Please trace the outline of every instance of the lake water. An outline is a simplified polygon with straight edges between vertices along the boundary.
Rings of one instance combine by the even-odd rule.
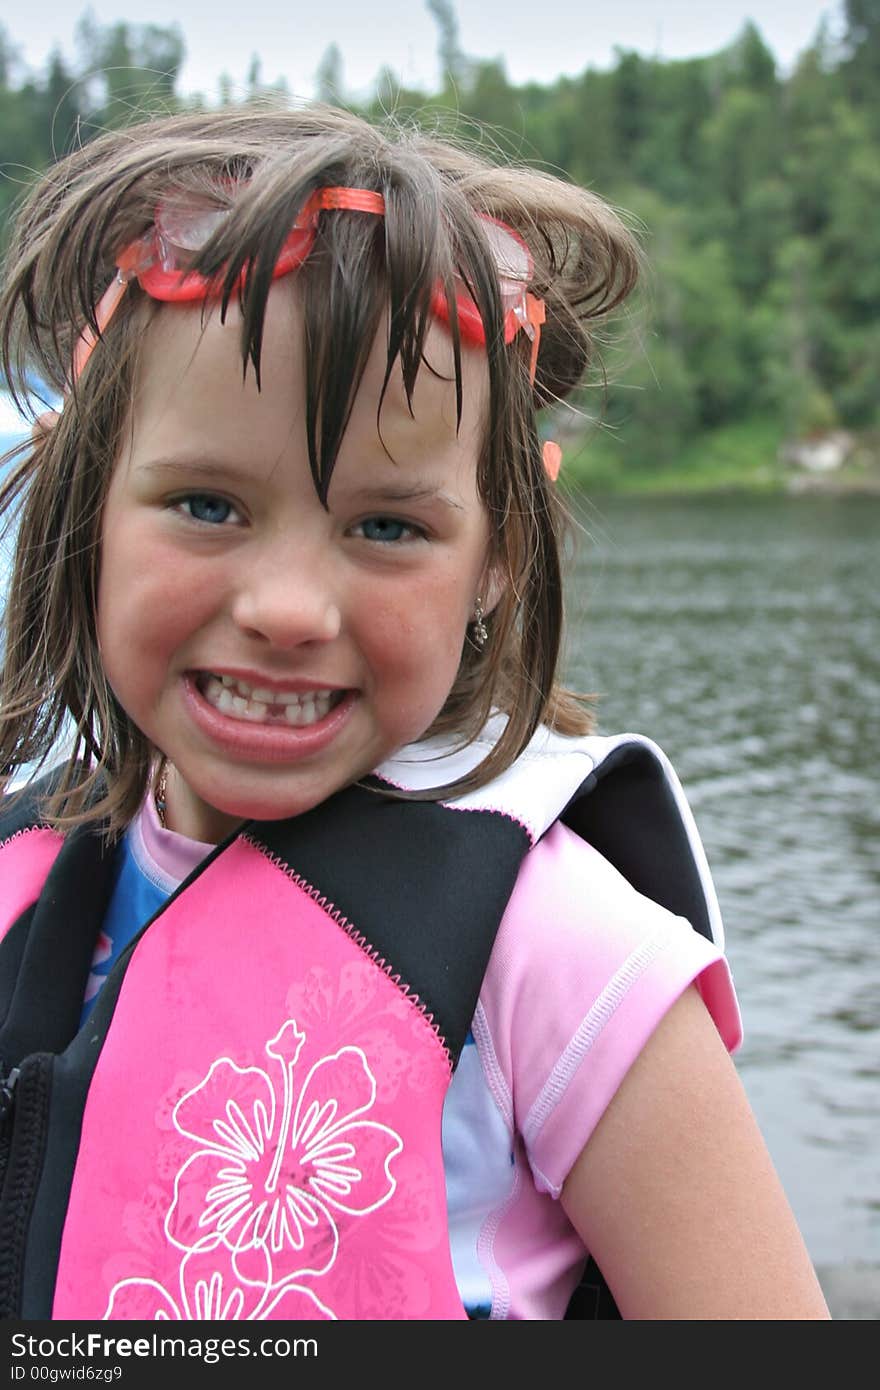
[[[746,1030],[737,1065],[816,1264],[880,1260],[880,620],[880,498],[800,498],[650,501],[619,499],[580,505],[579,560],[568,585],[573,629],[566,666],[572,685],[601,693],[600,730],[636,729],[661,742],[677,767],[694,810],[715,876]]]

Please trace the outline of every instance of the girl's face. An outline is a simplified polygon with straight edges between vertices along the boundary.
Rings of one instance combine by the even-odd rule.
[[[457,674],[465,633],[478,593],[487,609],[488,522],[476,488],[476,466],[485,424],[486,362],[480,351],[465,351],[463,423],[457,432],[454,383],[421,370],[410,415],[399,376],[392,377],[377,428],[376,412],[386,362],[383,331],[376,341],[334,472],[326,512],[313,489],[306,448],[301,322],[292,283],[281,281],[271,291],[262,354],[262,390],[242,370],[237,316],[231,310],[225,327],[214,312],[203,326],[201,306],[164,308],[147,332],[129,429],[110,485],[103,518],[97,629],[106,675],[121,706],[174,767],[168,786],[168,824],[193,838],[215,842],[245,818],[284,818],[310,809],[427,731],[444,704]],[[428,337],[428,358],[441,376],[452,376],[452,340],[437,326]]]

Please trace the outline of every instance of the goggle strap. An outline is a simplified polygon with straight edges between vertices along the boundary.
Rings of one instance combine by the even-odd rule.
[[[97,327],[97,334],[88,324],[81,332],[74,351],[72,366],[72,378],[74,382],[79,378],[96,345],[127,289],[128,280],[120,270],[107,288],[95,308],[95,320]]]
[[[329,187],[316,190],[306,202],[304,212],[324,210],[352,210],[365,212],[384,217],[386,209],[385,199],[382,194],[369,190],[346,187]]]
[[[551,482],[557,482],[561,466],[562,458],[562,449],[556,441],[548,440],[543,444],[542,455],[543,466]]]
[[[546,307],[544,301],[526,291],[525,300],[525,321],[523,325],[525,331],[531,340],[531,349],[529,375],[530,385],[534,386],[536,376],[537,362],[540,344],[541,328],[546,319]]]

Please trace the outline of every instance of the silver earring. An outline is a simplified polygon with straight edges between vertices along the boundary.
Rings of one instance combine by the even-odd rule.
[[[478,649],[482,649],[485,645],[488,638],[488,631],[484,619],[484,612],[480,596],[475,599],[472,637],[474,644]]]

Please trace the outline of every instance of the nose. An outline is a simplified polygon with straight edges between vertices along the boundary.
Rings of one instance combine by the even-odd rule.
[[[243,576],[236,593],[233,606],[233,617],[240,629],[251,637],[281,649],[291,649],[305,644],[330,642],[339,635],[342,626],[341,607],[328,558],[298,550],[294,556],[289,546],[266,547]]]

